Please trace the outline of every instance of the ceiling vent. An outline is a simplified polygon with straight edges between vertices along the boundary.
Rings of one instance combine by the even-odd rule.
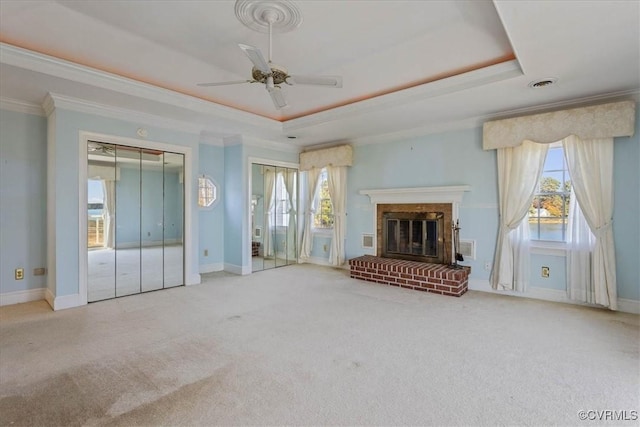
[[[546,78],[539,80],[530,82],[528,85],[530,88],[534,88],[534,89],[547,87],[552,85],[556,83],[557,79],[555,78]]]

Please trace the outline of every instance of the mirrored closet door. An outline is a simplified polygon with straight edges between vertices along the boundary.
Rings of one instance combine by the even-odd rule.
[[[252,268],[253,272],[297,263],[297,233],[298,169],[253,163],[252,168],[251,230],[252,252]]]
[[[183,241],[184,219],[184,155],[154,150],[89,141],[88,146],[88,272],[87,285],[89,302],[152,291],[184,284],[184,256]]]

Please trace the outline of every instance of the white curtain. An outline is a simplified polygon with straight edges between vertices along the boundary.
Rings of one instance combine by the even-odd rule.
[[[297,255],[296,251],[297,229],[297,221],[296,223],[297,213],[296,207],[297,199],[296,194],[297,170],[293,169],[287,169],[284,176],[285,187],[288,195],[287,199],[289,203],[288,210],[288,214],[287,245],[287,258],[294,259]]]
[[[490,279],[493,289],[525,291],[528,280],[528,270],[527,265],[529,257],[527,248],[528,240],[527,232],[528,224],[524,221],[533,198],[543,167],[548,148],[547,144],[539,144],[526,140],[521,146],[497,149],[499,202],[499,231],[493,268]]]
[[[571,266],[568,270],[568,289],[578,288],[572,297],[585,302],[600,304],[613,310],[617,310],[617,297],[614,242],[612,226],[613,208],[613,138],[582,140],[575,136],[569,136],[563,140],[564,150],[576,200],[592,233],[595,237],[591,254],[590,274],[586,272],[587,267],[584,262],[576,264],[575,260],[579,259],[580,253],[569,254]]]
[[[276,178],[275,169],[273,168],[265,167],[264,172],[264,207],[265,223],[267,226],[267,231],[264,235],[264,256],[269,257],[274,255],[274,242],[275,224],[274,201]]]
[[[312,168],[306,172],[307,192],[306,190],[305,205],[304,226],[301,246],[300,251],[300,258],[303,260],[308,260],[311,255],[313,240],[313,236],[311,231],[315,212],[315,207],[313,206],[315,195],[322,169],[318,168]]]
[[[115,186],[116,182],[112,180],[102,180],[103,190],[103,204],[104,226],[104,248],[115,248]]]
[[[334,218],[333,230],[329,260],[332,265],[339,266],[345,262],[346,213],[347,167],[343,166],[336,167],[332,166],[327,166],[328,190],[333,208]]]
[[[595,245],[595,236],[591,232],[584,216],[576,199],[573,188],[570,197],[569,213],[567,229],[567,244],[568,250],[566,264],[567,262],[567,287],[568,297],[571,299],[589,303],[595,303],[595,296],[591,273],[591,254]]]

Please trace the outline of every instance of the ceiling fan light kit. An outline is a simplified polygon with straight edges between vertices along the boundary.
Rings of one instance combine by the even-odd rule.
[[[270,95],[275,107],[279,110],[288,106],[280,85],[284,83],[291,86],[296,85],[311,85],[338,88],[342,88],[342,76],[301,76],[289,75],[285,67],[272,63],[272,35],[274,31],[282,33],[294,30],[302,23],[302,17],[299,10],[290,0],[237,0],[235,4],[235,13],[238,20],[247,27],[257,32],[268,33],[269,39],[268,62],[264,57],[260,49],[246,44],[238,44],[241,49],[253,64],[251,75],[253,80],[240,80],[223,82],[199,83],[198,86],[207,87],[248,83],[263,83]]]

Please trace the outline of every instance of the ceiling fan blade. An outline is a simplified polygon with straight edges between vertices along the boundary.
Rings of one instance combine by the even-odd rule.
[[[328,87],[341,88],[342,86],[342,76],[297,76],[293,75],[295,76],[290,76],[287,80],[290,84],[311,85],[324,86]]]
[[[275,107],[279,110],[288,107],[288,105],[284,96],[284,94],[279,87],[274,87],[270,89],[268,88],[267,88]]]
[[[252,81],[248,80],[239,80],[235,81],[220,82],[206,83],[198,83],[197,86],[205,87],[218,86],[230,85],[246,83],[250,83]]]
[[[243,44],[239,44],[239,46],[244,52],[258,70],[265,74],[271,74],[271,69],[261,52],[258,48],[248,45]]]

